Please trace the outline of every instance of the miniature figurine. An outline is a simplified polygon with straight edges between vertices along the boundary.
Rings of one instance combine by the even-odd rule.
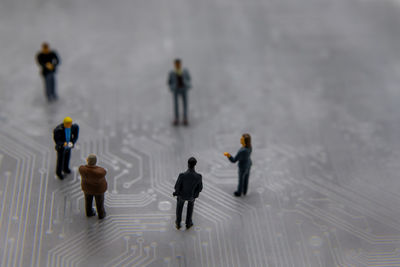
[[[248,134],[243,134],[240,140],[241,145],[242,143],[242,149],[241,147],[234,158],[227,151],[223,154],[233,163],[239,161],[238,165],[239,171],[238,170],[239,181],[237,191],[233,194],[238,197],[243,193],[243,196],[247,194],[249,176],[250,174],[250,170],[252,163],[250,156],[252,152],[251,140],[251,136]]]
[[[189,72],[186,68],[181,68],[181,59],[176,59],[174,62],[175,70],[170,71],[168,79],[168,85],[170,89],[173,94],[174,104],[175,119],[173,123],[175,126],[179,124],[179,106],[178,99],[179,95],[182,99],[183,105],[183,124],[188,126],[188,104],[187,95],[188,91],[191,87],[191,78]]]
[[[96,214],[93,208],[93,196],[96,202],[96,207],[98,214],[98,219],[103,219],[106,215],[104,207],[104,194],[107,189],[107,182],[105,178],[106,173],[107,173],[105,169],[99,166],[96,166],[97,158],[95,154],[89,154],[86,160],[88,165],[81,165],[79,168],[79,172],[81,176],[81,187],[85,197],[85,208],[87,217],[95,216]]]
[[[49,44],[43,42],[41,52],[37,54],[36,58],[39,65],[41,66],[45,84],[45,90],[48,101],[50,102],[58,98],[56,91],[56,86],[55,75],[57,67],[60,63],[60,60],[56,52],[51,50]]]
[[[65,117],[63,123],[58,125],[53,132],[53,137],[56,144],[55,148],[57,152],[57,164],[56,173],[58,177],[62,180],[64,177],[62,171],[67,174],[71,173],[71,170],[69,168],[69,164],[71,152],[71,149],[74,148],[76,141],[77,143],[79,132],[79,126],[72,123],[72,119],[69,117]]]
[[[199,197],[199,193],[201,192],[203,187],[202,182],[202,176],[195,171],[195,166],[197,161],[194,157],[190,157],[188,161],[188,171],[179,174],[177,181],[175,185],[175,191],[172,196],[177,196],[176,219],[176,228],[179,229],[181,228],[181,222],[182,212],[185,201],[189,202],[187,205],[186,224],[186,230],[193,226],[192,217],[195,199]]]

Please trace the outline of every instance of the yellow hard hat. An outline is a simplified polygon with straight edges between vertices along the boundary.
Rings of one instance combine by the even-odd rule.
[[[72,118],[70,117],[65,117],[63,121],[64,124],[67,124],[72,123]]]

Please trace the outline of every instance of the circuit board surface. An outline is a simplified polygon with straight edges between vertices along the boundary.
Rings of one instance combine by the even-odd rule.
[[[395,1],[351,0],[114,0],[0,0],[0,266],[152,266],[273,267],[344,266],[400,266],[400,141],[400,4]],[[194,228],[187,230],[174,228],[176,199],[171,195],[178,173],[185,171],[190,155],[198,159],[197,171],[203,175],[204,188],[194,207]],[[85,216],[83,195],[77,170],[89,153],[97,153],[100,165],[107,169],[108,191],[105,195],[106,218],[102,221]],[[172,97],[166,86],[167,74],[175,57],[180,57],[192,75],[193,87],[189,93],[189,127],[172,127]],[[66,116],[71,116],[80,127],[80,136],[71,158],[72,174],[62,181],[55,177],[56,154],[51,130]],[[59,102],[49,104],[45,100],[42,81],[34,58],[44,40],[59,53],[62,61],[57,76]],[[246,131],[254,138],[249,195],[239,198],[233,196],[237,183],[237,168],[223,156],[223,152],[235,153],[240,147],[239,138]]]

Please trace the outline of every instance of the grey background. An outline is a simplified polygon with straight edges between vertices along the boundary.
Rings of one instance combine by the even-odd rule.
[[[400,266],[399,158],[400,78],[400,2],[392,0],[185,0],[84,0],[0,0],[0,266],[7,266],[297,266]],[[91,151],[98,154],[101,166],[107,168],[109,189],[106,198],[107,218],[101,222],[94,218],[86,218],[77,168]],[[186,159],[191,156],[198,157],[197,170],[203,174],[204,189],[195,205],[193,229],[178,231],[174,227],[175,199],[171,196],[177,175],[186,168]],[[172,98],[166,87],[166,78],[175,57],[181,57],[192,74],[194,87],[190,93],[190,128],[172,128]],[[72,156],[73,173],[62,182],[54,176],[56,154],[51,134],[53,129],[68,114],[81,126],[80,138]],[[42,81],[34,58],[44,40],[58,51],[62,61],[57,78],[60,101],[50,104],[45,101]],[[249,194],[241,199],[232,197],[237,183],[237,169],[221,154],[226,151],[236,153],[243,132],[252,133],[254,150]]]

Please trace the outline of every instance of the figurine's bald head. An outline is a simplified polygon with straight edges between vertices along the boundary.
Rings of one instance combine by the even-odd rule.
[[[73,122],[71,117],[65,117],[63,121],[63,124],[65,128],[71,128]]]

